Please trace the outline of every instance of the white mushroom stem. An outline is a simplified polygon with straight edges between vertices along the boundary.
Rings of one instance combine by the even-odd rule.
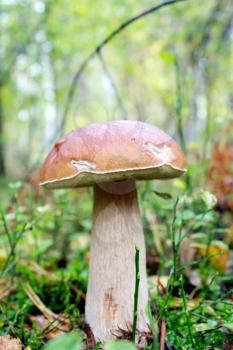
[[[137,330],[147,333],[149,331],[146,313],[146,307],[148,300],[148,295],[146,269],[146,258],[144,237],[142,223],[138,203],[136,190],[134,181],[129,181],[122,183],[109,183],[100,186],[96,185],[94,189],[94,214],[93,229],[91,243],[91,256],[88,289],[86,300],[86,308],[85,313],[86,321],[91,328],[96,340],[103,342],[107,340],[112,339],[120,335],[120,329],[127,331],[132,328],[133,320],[133,313],[135,282],[135,244],[140,248],[140,260],[139,264],[140,272],[140,280],[138,306],[138,313]]]

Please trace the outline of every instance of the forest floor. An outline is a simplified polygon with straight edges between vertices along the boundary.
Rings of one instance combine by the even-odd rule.
[[[101,344],[94,344],[84,321],[85,295],[87,289],[88,271],[90,256],[89,250],[91,226],[92,194],[88,190],[48,192],[40,192],[39,197],[35,197],[37,189],[17,182],[10,182],[3,178],[1,182],[0,255],[0,335],[18,338],[22,344],[22,348],[35,350],[40,349],[73,350],[81,349],[85,343],[86,349],[101,349]],[[211,349],[233,349],[233,280],[232,276],[233,230],[232,212],[219,210],[216,206],[215,197],[206,191],[193,191],[178,197],[157,193],[145,183],[139,185],[140,202],[147,245],[147,257],[148,279],[150,294],[150,307],[148,312],[152,334],[145,349]],[[115,342],[107,344],[105,349],[135,349],[131,342]],[[125,338],[131,338],[129,333]]]

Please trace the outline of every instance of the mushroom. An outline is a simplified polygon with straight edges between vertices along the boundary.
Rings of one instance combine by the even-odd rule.
[[[178,145],[166,134],[160,129],[148,124],[137,121],[114,121],[103,123],[93,124],[76,130],[68,134],[54,146],[44,163],[41,172],[41,185],[51,189],[94,186],[93,228],[91,239],[91,251],[90,268],[85,310],[85,319],[91,328],[96,340],[103,342],[118,336],[120,330],[127,330],[133,324],[133,314],[135,279],[135,244],[140,248],[140,281],[138,301],[138,311],[137,328],[138,332],[145,334],[149,332],[149,327],[145,309],[148,301],[145,245],[142,222],[140,214],[135,183],[136,180],[168,179],[180,176],[185,172],[185,164],[184,157]]]

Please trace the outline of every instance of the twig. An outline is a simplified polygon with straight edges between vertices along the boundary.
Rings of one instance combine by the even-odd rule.
[[[135,248],[135,283],[134,302],[134,308],[133,319],[132,338],[132,342],[136,343],[135,342],[136,336],[136,329],[138,313],[138,296],[140,280],[139,261],[139,254],[140,252],[138,247],[136,245]]]
[[[60,126],[58,131],[59,135],[64,128],[66,120],[66,117],[69,111],[70,106],[73,99],[76,87],[77,84],[85,69],[88,64],[103,48],[105,46],[111,41],[120,33],[133,23],[140,19],[157,11],[164,7],[180,2],[189,1],[187,0],[168,0],[158,5],[148,9],[137,15],[127,20],[114,30],[102,41],[95,47],[93,51],[91,51],[89,55],[84,59],[76,73],[70,86],[67,97],[63,114]]]
[[[160,348],[158,349],[163,350],[165,349],[165,345],[166,331],[166,323],[164,317],[161,322],[160,329]]]
[[[71,323],[70,325],[70,321],[67,316],[63,315],[59,315],[55,313],[46,307],[39,297],[34,291],[30,285],[29,283],[25,283],[24,290],[27,295],[33,303],[41,312],[44,316],[49,322],[54,324],[56,328],[60,329],[60,330],[65,329],[70,329]],[[59,325],[63,327],[59,328]]]
[[[13,286],[12,287],[8,286],[6,288],[0,291],[0,302],[1,302],[3,298],[4,298],[13,292],[16,288]]]
[[[109,80],[113,91],[115,95],[117,102],[121,110],[123,117],[123,119],[127,120],[128,119],[128,115],[121,97],[118,90],[117,86],[114,81],[103,57],[101,51],[99,51],[98,54],[99,59],[102,65],[103,70],[105,74]]]
[[[48,320],[58,320],[59,318],[59,316],[50,310],[46,307],[38,296],[27,282],[24,287],[24,289],[27,295],[31,300],[33,303],[41,312]]]
[[[177,275],[177,271],[178,253],[176,241],[176,228],[175,226],[177,217],[176,212],[177,214],[177,208],[179,201],[179,197],[177,197],[175,204],[173,208],[173,218],[171,231],[172,237],[172,243],[173,261],[173,281],[176,280]]]
[[[0,300],[0,304],[3,304],[9,307],[15,311],[18,312],[19,311],[19,307],[18,307],[11,303],[5,300]]]

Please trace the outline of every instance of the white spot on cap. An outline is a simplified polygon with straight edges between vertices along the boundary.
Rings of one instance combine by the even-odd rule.
[[[157,145],[157,146],[151,143],[147,143],[145,146],[146,149],[153,154],[156,158],[160,159],[164,162],[169,163],[176,159],[170,147],[164,144],[162,145]]]
[[[90,162],[85,160],[71,160],[70,164],[76,168],[79,172],[92,171],[96,169],[96,164]]]

